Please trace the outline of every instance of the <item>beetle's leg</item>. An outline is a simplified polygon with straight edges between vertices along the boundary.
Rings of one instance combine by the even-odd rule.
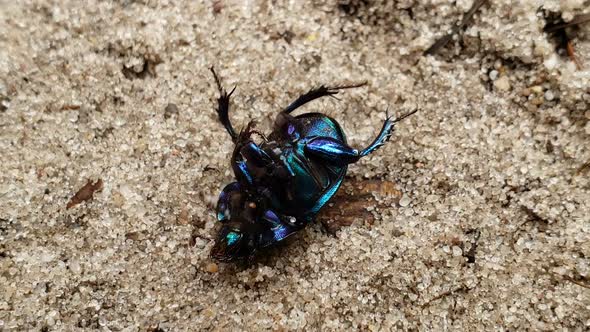
[[[262,217],[262,221],[268,223],[268,229],[260,234],[259,243],[259,247],[266,247],[281,241],[290,235],[302,228],[294,217],[285,216],[278,214],[271,210],[266,210]]]
[[[309,91],[305,94],[301,96],[294,101],[283,110],[283,112],[288,113],[292,112],[299,107],[313,100],[326,96],[331,96],[337,94],[339,90],[346,89],[355,88],[363,86],[367,84],[367,82],[363,82],[357,84],[336,86],[332,87],[320,86],[319,88],[313,89]]]
[[[305,152],[320,158],[334,165],[343,166],[358,161],[361,156],[358,150],[351,147],[341,141],[328,137],[314,137],[304,143]]]
[[[361,151],[353,148],[341,141],[328,137],[314,137],[307,140],[304,144],[306,152],[329,162],[332,164],[341,166],[356,162],[362,157],[371,153],[383,145],[392,135],[395,124],[396,123],[415,113],[416,111],[411,112],[400,117],[401,118],[392,119],[388,116],[379,134],[369,146]]]
[[[231,123],[229,119],[229,110],[230,98],[236,88],[236,85],[228,94],[226,90],[222,87],[221,82],[215,71],[213,67],[209,68],[213,74],[215,81],[219,91],[220,96],[218,99],[218,106],[217,111],[219,120],[231,136],[233,142],[236,142],[238,136]]]
[[[224,188],[220,194],[217,204],[216,208],[218,221],[222,222],[226,222],[231,219],[231,215],[235,207],[238,206],[242,198],[242,194],[240,190],[240,186],[238,182],[233,182],[224,187]]]
[[[236,177],[240,183],[244,184],[244,180],[246,184],[252,185],[254,180],[252,175],[245,161],[236,161],[233,165],[233,169],[236,176]]]
[[[254,184],[255,180],[264,176],[267,172],[267,168],[273,162],[269,155],[256,144],[250,141],[244,144],[240,148],[236,149],[231,159],[235,161],[233,164],[233,168],[237,178],[244,184],[244,179],[249,185]]]
[[[365,156],[371,153],[376,150],[389,140],[393,132],[395,124],[396,123],[417,112],[417,110],[413,111],[403,115],[399,118],[393,119],[388,115],[379,134],[371,144],[366,148],[360,152],[360,157]]]
[[[272,160],[270,156],[254,142],[249,142],[243,146],[240,150],[240,155],[246,160],[251,164],[258,167],[262,167],[266,166],[272,162]]]

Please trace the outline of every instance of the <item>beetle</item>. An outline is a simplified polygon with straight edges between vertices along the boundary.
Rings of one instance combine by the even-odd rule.
[[[252,258],[256,252],[278,243],[313,222],[316,216],[341,186],[349,164],[354,163],[378,149],[391,137],[396,123],[416,112],[415,110],[395,119],[387,116],[379,133],[370,145],[361,150],[349,146],[344,132],[336,120],[321,113],[306,113],[295,116],[291,112],[313,100],[326,96],[333,96],[341,90],[360,87],[367,83],[327,87],[323,85],[302,95],[277,114],[272,131],[268,137],[255,130],[252,120],[241,133],[236,132],[229,119],[230,99],[236,88],[227,93],[215,71],[211,66],[211,70],[219,92],[217,111],[218,119],[229,134],[234,144],[234,149],[231,158],[231,164],[236,180],[223,188],[216,206],[217,218],[222,225],[211,251],[211,257],[220,261]],[[262,142],[258,145],[253,138],[254,133],[262,137]]]

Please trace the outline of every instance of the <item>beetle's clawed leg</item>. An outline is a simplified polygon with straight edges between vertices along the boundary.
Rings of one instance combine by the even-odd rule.
[[[393,132],[395,124],[400,121],[417,112],[416,110],[400,116],[402,117],[393,119],[388,115],[379,134],[371,144],[366,148],[360,151],[351,147],[342,141],[327,137],[313,137],[305,142],[305,151],[332,164],[341,166],[356,162],[362,157],[371,153],[383,145],[389,140]]]
[[[220,95],[218,98],[218,106],[217,111],[219,120],[226,129],[234,142],[237,140],[238,136],[230,122],[229,117],[229,110],[230,98],[236,89],[237,85],[228,93],[223,87],[220,79],[216,73],[213,66],[210,69],[213,75]]]
[[[382,128],[378,135],[372,143],[366,148],[359,153],[361,157],[365,156],[373,152],[385,144],[390,138],[393,133],[395,122],[388,118],[387,118],[384,123]]]
[[[248,134],[249,138],[252,134],[255,134],[259,136],[265,141],[267,141],[268,140],[265,134],[260,131],[256,129],[255,128],[256,123],[254,121],[254,125],[250,128],[248,128]]]
[[[252,133],[259,135],[263,140],[268,140],[265,134],[257,130],[253,130]]]
[[[332,96],[336,94],[341,90],[362,87],[368,83],[365,81],[360,83],[347,85],[343,85],[328,87],[323,85],[318,88],[309,91],[303,95],[298,98],[284,109],[284,112],[289,113],[309,102],[322,97],[327,96]]]
[[[394,128],[396,123],[404,119],[417,112],[417,109],[401,116],[397,118],[393,119],[387,114],[387,117],[380,132],[373,142],[366,148],[360,152],[360,157],[365,156],[373,152],[385,144],[390,138],[393,133]]]
[[[255,130],[254,128],[256,127],[257,123],[256,121],[252,120],[250,121],[249,121],[245,128],[242,130],[240,135],[244,135],[245,137],[249,137]]]
[[[244,129],[241,130],[235,143],[238,145],[244,144],[250,141],[251,141],[252,134],[255,134],[259,136],[265,141],[267,141],[268,140],[265,134],[260,131],[256,129],[257,122],[253,120],[251,120]]]

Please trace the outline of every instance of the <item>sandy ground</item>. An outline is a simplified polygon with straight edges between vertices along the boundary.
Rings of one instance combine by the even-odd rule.
[[[0,17],[0,331],[102,330],[106,331],[369,330],[588,330],[590,323],[590,171],[590,95],[590,23],[571,32],[580,70],[542,29],[551,14],[567,21],[589,9],[588,1],[491,1],[462,35],[432,57],[421,54],[471,7],[472,1],[205,1],[0,1]],[[376,153],[351,167],[344,191],[354,200],[354,187],[370,183],[371,194],[349,206],[344,198],[328,210],[346,210],[353,225],[342,227],[334,238],[314,224],[250,266],[215,264],[207,257],[217,227],[213,210],[219,190],[233,178],[228,166],[232,144],[214,114],[216,90],[208,70],[214,64],[228,87],[237,84],[231,117],[238,128],[255,118],[267,132],[276,111],[313,86],[368,80],[369,86],[313,103],[304,109],[328,113],[340,120],[354,147],[366,145],[380,127],[387,107],[397,114],[418,108],[420,112],[400,124],[392,141]],[[104,183],[93,199],[67,209],[68,201],[90,180]]]

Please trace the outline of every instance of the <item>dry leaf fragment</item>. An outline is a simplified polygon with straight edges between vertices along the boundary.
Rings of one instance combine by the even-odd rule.
[[[90,180],[71,198],[66,207],[68,209],[69,209],[85,201],[91,200],[95,192],[102,190],[103,186],[103,180],[99,179],[94,183]]]

